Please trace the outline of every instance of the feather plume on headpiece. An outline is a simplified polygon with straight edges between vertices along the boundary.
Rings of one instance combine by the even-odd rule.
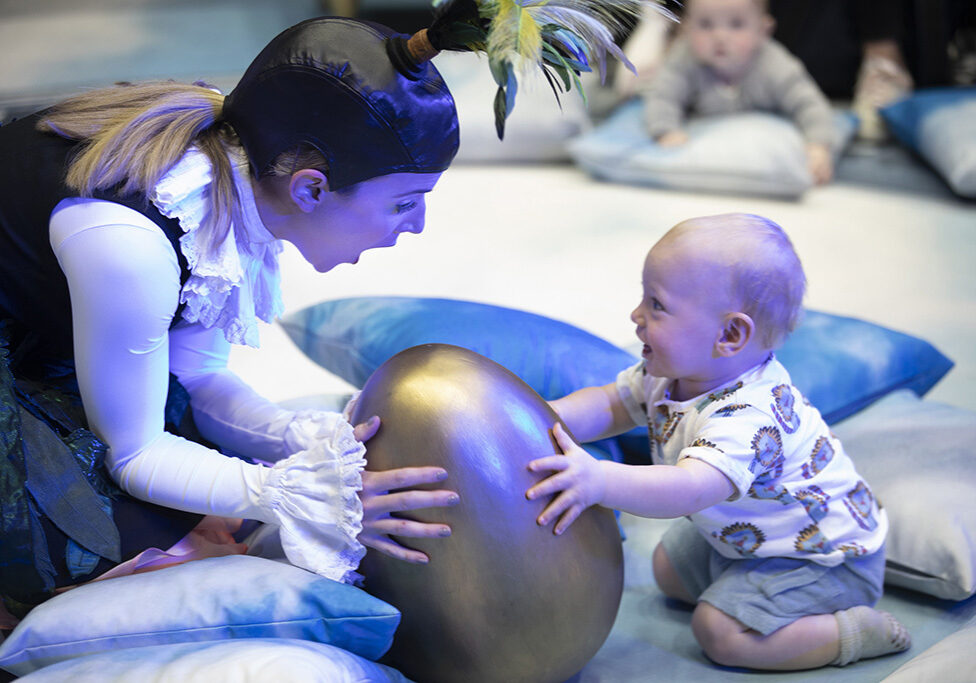
[[[518,86],[516,71],[524,73],[534,66],[541,68],[558,101],[560,92],[568,92],[574,87],[585,97],[579,75],[598,66],[601,80],[605,79],[607,54],[616,58],[632,71],[636,71],[615,41],[629,27],[636,23],[645,8],[661,12],[673,19],[673,15],[656,0],[433,0],[435,14],[432,26],[417,33],[408,42],[408,50],[414,62],[426,61],[442,50],[463,50],[487,53],[492,75],[498,87],[494,102],[495,123],[499,139],[503,139],[505,120],[513,109]]]

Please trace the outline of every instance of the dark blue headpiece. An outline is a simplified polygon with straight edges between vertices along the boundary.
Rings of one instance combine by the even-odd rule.
[[[306,143],[320,151],[328,163],[330,189],[339,189],[377,176],[401,172],[424,173],[445,171],[458,150],[459,139],[457,115],[453,99],[437,69],[429,61],[406,68],[394,64],[389,43],[405,38],[385,26],[346,18],[328,17],[305,21],[282,32],[257,56],[223,104],[223,119],[232,125],[241,140],[256,175],[264,173],[281,153]]]

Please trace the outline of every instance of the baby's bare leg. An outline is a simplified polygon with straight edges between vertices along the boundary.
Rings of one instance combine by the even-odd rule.
[[[696,638],[709,658],[721,665],[770,670],[795,670],[821,667],[833,662],[839,654],[839,631],[837,621],[832,614],[805,616],[766,636],[745,627],[742,623],[707,603],[702,602],[696,607],[692,619],[692,629]]]
[[[695,600],[684,586],[667,555],[662,544],[658,544],[653,552],[652,565],[655,580],[660,590],[668,597],[690,604],[694,604]]]
[[[737,620],[704,601],[696,607],[692,620],[692,630],[708,657],[722,665],[771,670],[792,670],[817,668],[830,664],[845,665],[858,660],[903,651],[910,647],[911,639],[904,627],[890,614],[865,606],[859,606],[833,614],[811,615],[803,617],[766,636],[747,628]]]

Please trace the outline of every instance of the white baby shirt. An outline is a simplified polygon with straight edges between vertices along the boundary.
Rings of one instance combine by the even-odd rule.
[[[787,370],[771,354],[770,359],[707,395],[680,402],[668,398],[672,380],[646,375],[643,361],[617,375],[616,388],[635,424],[648,424],[653,464],[674,465],[682,458],[693,457],[708,463],[726,475],[737,490],[730,499],[689,516],[709,543],[722,555],[730,558],[783,557],[806,559],[828,567],[878,550],[883,544],[887,530],[887,516],[820,415],[792,385]]]

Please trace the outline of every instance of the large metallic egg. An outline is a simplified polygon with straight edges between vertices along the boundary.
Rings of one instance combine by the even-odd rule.
[[[382,421],[379,432],[367,444],[368,470],[380,470],[407,466],[438,465],[450,472],[446,485],[460,494],[461,504],[450,508],[432,508],[409,513],[411,519],[451,525],[451,538],[398,540],[429,555],[428,565],[413,565],[370,550],[361,565],[367,591],[400,608],[403,618],[386,661],[412,679],[426,683],[558,683],[575,675],[604,643],[616,616],[623,587],[622,547],[614,515],[604,508],[590,508],[560,537],[535,523],[547,500],[528,501],[524,494],[542,475],[528,472],[528,461],[558,451],[549,431],[558,418],[545,401],[510,371],[477,353],[450,345],[428,344],[404,350],[379,367],[364,386],[353,419],[354,424],[378,414]]]

